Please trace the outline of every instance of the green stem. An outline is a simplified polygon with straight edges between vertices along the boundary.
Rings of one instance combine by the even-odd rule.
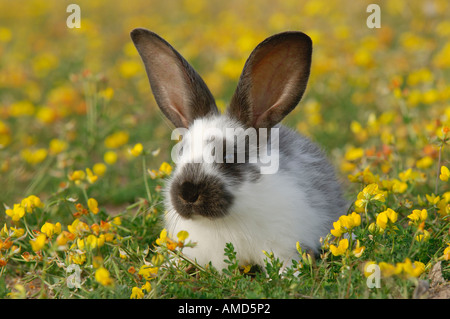
[[[81,188],[83,195],[85,199],[86,205],[87,205],[89,198],[86,190],[84,186],[79,187]]]
[[[28,194],[32,194],[34,193],[36,188],[41,182],[44,178],[48,177],[48,172],[47,172],[50,166],[53,161],[54,157],[49,157],[37,171],[38,172],[33,178],[25,193]]]
[[[144,155],[142,155],[142,164],[143,174],[144,182],[147,194],[147,196],[150,204],[152,202],[152,198],[149,187],[147,179],[147,173],[146,160]]]
[[[23,219],[25,228],[31,239],[34,239],[35,238],[33,234],[30,230],[29,228],[25,217],[26,217],[26,213]]]
[[[442,143],[439,149],[438,157],[437,174],[436,172],[435,186],[435,193],[437,196],[438,190],[438,186],[440,173],[441,165],[441,156],[443,145]]]

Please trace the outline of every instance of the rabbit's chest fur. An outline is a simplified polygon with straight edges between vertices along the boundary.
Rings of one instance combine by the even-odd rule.
[[[187,220],[182,219],[177,222],[173,231],[174,235],[181,230],[187,230],[190,235],[190,240],[197,243],[197,247],[184,249],[187,256],[197,260],[201,264],[207,264],[210,260],[214,267],[220,270],[226,266],[224,262],[224,250],[226,243],[232,242],[241,265],[254,264],[264,265],[265,256],[262,251],[272,252],[281,260],[288,262],[295,257],[297,240],[301,243],[303,247],[317,247],[319,237],[326,234],[320,225],[324,224],[316,210],[309,206],[304,193],[298,192],[295,180],[285,174],[276,176],[268,175],[263,177],[256,183],[244,183],[235,191],[241,194],[235,201],[228,215],[222,218],[210,220],[200,216]],[[275,190],[267,187],[268,183],[274,186]]]

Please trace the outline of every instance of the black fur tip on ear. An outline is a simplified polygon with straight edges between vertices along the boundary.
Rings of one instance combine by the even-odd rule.
[[[135,28],[130,32],[130,36],[134,43],[138,43],[143,36],[146,35],[154,35],[154,33],[144,28]]]

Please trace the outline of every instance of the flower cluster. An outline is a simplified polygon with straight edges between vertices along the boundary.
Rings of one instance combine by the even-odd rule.
[[[32,213],[35,208],[43,208],[44,206],[39,197],[32,195],[31,195],[22,200],[21,203],[15,204],[14,205],[12,209],[7,207],[6,211],[6,215],[8,215],[12,220],[16,222],[19,221],[23,216],[24,218],[25,213]]]
[[[132,288],[132,292],[130,296],[131,299],[140,299],[144,298],[146,293],[150,293],[152,289],[150,281],[157,277],[158,271],[163,262],[171,258],[167,255],[170,253],[174,254],[177,247],[181,251],[184,246],[191,246],[191,243],[185,243],[190,234],[186,231],[179,231],[177,235],[177,241],[168,235],[167,229],[163,229],[160,233],[159,237],[156,239],[155,243],[158,247],[157,252],[152,258],[151,263],[146,263],[140,267],[138,274],[146,281],[140,288],[136,286]]]
[[[385,277],[397,276],[402,277],[418,277],[425,272],[426,268],[425,264],[421,262],[417,261],[413,262],[407,257],[404,262],[400,262],[393,264],[388,263],[384,262],[380,262],[378,265],[380,268],[382,275]]]

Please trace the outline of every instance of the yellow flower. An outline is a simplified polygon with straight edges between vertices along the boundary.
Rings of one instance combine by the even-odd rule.
[[[180,231],[179,233],[178,231],[177,237],[179,242],[183,242],[188,238],[189,234],[187,231]]]
[[[371,54],[371,53],[369,50],[362,48],[358,49],[357,49],[354,55],[354,63],[359,66],[368,67],[372,65],[373,64],[373,60]]]
[[[120,248],[119,249],[119,256],[120,258],[125,260],[126,259],[128,258],[128,254]]]
[[[0,42],[6,43],[10,41],[13,38],[12,33],[10,29],[4,27],[0,27]]]
[[[113,218],[112,223],[116,225],[121,225],[121,219],[118,215],[117,217]]]
[[[14,291],[13,289],[11,293],[9,293],[9,297],[12,299],[26,299],[27,297],[27,293],[25,287],[22,285],[18,284],[14,286]]]
[[[11,232],[10,235],[10,236],[14,238],[18,238],[24,235],[25,231],[25,229],[21,228],[10,227]],[[6,227],[6,224],[5,225]]]
[[[159,254],[154,255],[151,260],[152,265],[156,266],[160,266],[164,261],[164,256],[158,253]]]
[[[360,225],[361,223],[361,216],[355,212],[352,212],[352,214],[345,216],[340,216],[344,218],[342,218],[342,223],[341,221],[342,226],[346,228],[347,230],[351,230],[351,229]]]
[[[78,250],[76,253],[71,251],[69,253],[69,260],[72,264],[73,263],[80,265],[84,264],[86,261],[86,252],[84,251]]]
[[[58,221],[56,224],[51,224],[53,223],[46,222],[41,228],[41,232],[46,234],[48,237],[52,237],[55,234],[60,234],[61,232],[61,225]]]
[[[448,41],[437,54],[436,53],[432,61],[432,63],[435,67],[439,69],[444,68],[450,68],[450,44]]]
[[[67,226],[69,232],[77,236],[81,237],[84,233],[89,231],[89,226],[85,223],[79,220],[80,219],[75,219],[73,223],[72,224]]]
[[[410,223],[419,224],[423,222],[427,219],[428,214],[426,209],[422,209],[424,210],[413,210],[412,214],[408,215],[407,217],[411,220]]]
[[[450,242],[447,247],[445,249],[443,253],[443,254],[442,258],[448,261],[449,259],[450,261]]]
[[[114,234],[112,233],[108,233],[104,234],[104,240],[107,242],[113,242],[114,238]]]
[[[29,241],[34,252],[41,250],[44,246],[47,238],[45,234],[42,233],[34,239]]]
[[[441,171],[439,178],[443,181],[448,181],[449,177],[450,177],[450,173],[449,169],[445,166],[441,166],[441,168],[440,173]]]
[[[9,236],[9,232],[6,224],[5,222],[4,225],[2,229],[0,231],[0,237],[7,237]]]
[[[47,107],[43,106],[45,107],[40,107],[36,113],[35,117],[40,121],[45,124],[49,124],[55,121],[57,117],[57,112],[53,109],[49,107]]]
[[[132,156],[138,157],[143,151],[143,145],[140,143],[136,143],[138,144],[135,144],[133,148],[129,149],[129,153],[130,152]]]
[[[94,175],[94,174],[90,168],[86,168],[87,178],[88,182],[91,184],[95,183],[97,181],[98,177],[99,176]]]
[[[36,150],[24,149],[21,153],[22,158],[27,162],[32,165],[35,165],[41,163],[47,156],[47,150],[43,148],[41,148]]]
[[[104,244],[106,240],[106,238],[105,234],[100,234],[100,236],[98,236],[97,241],[97,245],[98,247],[102,247]]]
[[[94,163],[93,169],[92,169],[95,175],[100,176],[104,176],[105,173],[107,169],[107,166],[103,163],[96,163],[95,165]]]
[[[330,245],[330,250],[334,256],[338,256],[344,254],[348,248],[349,244],[348,239],[344,238],[345,239],[340,240],[338,245],[337,247],[334,245]]]
[[[102,237],[102,235],[98,237],[92,234],[86,237],[85,244],[87,250],[92,250],[96,248],[97,247],[101,247],[104,245],[105,239],[104,234]]]
[[[341,165],[340,166],[341,171],[345,173],[346,172],[350,172],[354,170],[357,166],[353,163],[346,161],[342,161]]]
[[[98,204],[97,200],[93,198],[89,198],[87,203],[90,211],[94,214],[97,214],[99,211]]]
[[[440,196],[437,196],[433,194],[429,195],[427,194],[425,195],[427,199],[430,204],[435,205],[440,201]]]
[[[14,204],[14,208],[12,209],[7,209],[5,214],[12,218],[13,221],[17,221],[21,219],[25,214],[25,209],[19,204]]]
[[[406,258],[404,262],[396,264],[396,268],[395,273],[409,277],[417,277],[421,275],[425,270],[425,266],[423,263],[416,261],[412,264],[409,258]]]
[[[43,208],[44,206],[44,205],[40,199],[40,198],[34,195],[31,195],[26,198],[22,200],[21,205],[25,209],[27,213],[32,213],[33,209],[36,208]]]
[[[379,213],[376,220],[377,227],[378,225],[383,231],[387,226],[388,218],[386,214],[384,213]]]
[[[352,252],[355,257],[360,258],[363,253],[365,249],[365,246],[360,246],[360,242],[361,241],[357,240],[357,244],[355,248]]]
[[[172,169],[171,165],[166,162],[163,162],[160,167],[158,171],[164,175],[168,175],[167,176],[171,174],[172,170]]]
[[[365,205],[371,201],[379,201],[384,202],[385,200],[385,196],[384,192],[380,191],[378,185],[379,184],[373,183],[368,185],[358,194],[357,199],[355,202],[355,206],[359,207],[357,208],[361,208],[365,207]]]
[[[340,237],[344,232],[344,230],[341,224],[340,220],[333,222],[333,227],[334,227],[330,232],[333,236],[338,237]]]
[[[350,129],[355,136],[358,140],[358,141],[362,142],[366,141],[368,137],[368,133],[366,129],[364,129],[360,123],[356,121],[352,121],[350,125]]]
[[[415,238],[415,240],[419,242],[423,242],[427,241],[430,237],[430,233],[426,230],[422,230],[422,234],[418,234]]]
[[[132,290],[132,292],[130,296],[130,299],[142,299],[144,297],[144,293],[143,293],[142,289],[141,289],[137,287],[133,287]]]
[[[402,182],[397,179],[394,179],[392,182],[392,191],[395,193],[403,193],[407,190],[408,186],[409,185],[405,182]]]
[[[349,215],[344,215],[340,216],[339,220],[333,223],[333,224],[334,229],[333,229],[329,232],[336,237],[339,237],[344,233],[348,232],[355,227],[359,226],[361,223],[361,216],[355,212],[351,212],[353,213]]]
[[[417,161],[416,164],[417,168],[424,169],[428,168],[429,167],[433,164],[433,159],[429,156],[425,156]]]
[[[107,148],[115,149],[120,147],[127,143],[129,138],[129,134],[125,131],[120,131],[110,135],[105,139],[104,143]]]
[[[416,261],[415,261],[412,268],[414,268],[408,273],[414,277],[418,277],[419,276],[424,272],[425,272],[426,266],[422,262]]]
[[[104,155],[104,157],[103,157],[106,164],[111,165],[115,164],[117,160],[118,157],[116,152],[112,151],[107,151]]]
[[[396,266],[385,262],[380,262],[379,265],[380,270],[384,277],[390,277],[395,274],[397,273],[397,271]]]
[[[100,96],[106,100],[109,101],[113,97],[114,93],[114,89],[113,89],[110,87],[107,88],[99,92],[99,96]]]
[[[64,246],[69,242],[67,241],[72,240],[74,239],[74,235],[66,231],[62,231],[58,236],[56,239],[56,242],[58,246]]]
[[[449,204],[447,199],[443,198],[436,204],[436,206],[441,217],[443,217],[449,214],[450,214],[450,204]]]
[[[420,175],[417,171],[413,171],[410,167],[408,170],[400,172],[398,175],[401,181],[402,180],[404,182],[409,181],[413,181],[419,178],[420,176]]]
[[[393,223],[394,223],[397,221],[398,215],[396,212],[389,208],[387,210],[382,212],[378,214],[376,221],[376,223],[383,232],[386,227],[387,227],[388,223],[388,222]]]
[[[35,106],[29,101],[18,101],[13,103],[12,103],[9,108],[10,115],[14,117],[18,117],[27,116],[33,115],[35,111]]]
[[[152,291],[151,290],[151,285],[149,281],[145,281],[147,282],[141,287],[142,290],[146,290],[148,292]]]
[[[156,238],[156,243],[157,245],[161,245],[167,241],[167,230],[165,229],[163,229],[160,234],[160,236],[157,240]]]
[[[103,265],[104,259],[100,256],[96,256],[93,258],[92,265],[95,269],[97,269]]]
[[[156,275],[158,271],[158,267],[153,267],[146,265],[142,265],[138,273],[140,275],[146,280],[149,280],[156,276]]]
[[[364,151],[362,148],[358,148],[352,147],[345,153],[345,159],[348,161],[352,161],[356,160],[360,158],[364,155]]]
[[[78,249],[83,250],[85,249],[85,240],[80,238],[78,238],[77,241],[77,245]]]
[[[86,238],[85,243],[86,249],[90,251],[91,250],[95,249],[97,246],[97,240],[98,238],[94,235],[91,234]]]
[[[222,61],[219,66],[219,69],[220,73],[227,77],[231,79],[235,79],[240,76],[238,75],[241,73],[242,67],[242,62],[243,61],[229,58],[228,59],[222,60]]]
[[[97,269],[95,273],[95,278],[97,282],[104,286],[111,286],[113,285],[113,281],[108,270],[103,267],[101,267]]]
[[[77,171],[72,172],[68,177],[70,181],[74,181],[78,186],[81,182],[81,181],[85,179],[86,175],[84,171],[80,170],[75,170]]]
[[[142,68],[141,64],[134,60],[126,60],[128,61],[123,61],[119,66],[119,71],[121,75],[125,78],[129,78],[134,76],[139,73],[142,69]]]
[[[50,141],[49,148],[50,154],[55,155],[60,153],[64,151],[68,148],[68,146],[67,142],[57,139],[53,139]]]

